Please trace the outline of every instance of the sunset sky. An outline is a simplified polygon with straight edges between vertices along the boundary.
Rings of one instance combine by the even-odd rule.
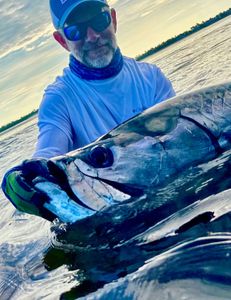
[[[52,38],[53,29],[50,19],[48,5],[48,1],[34,0],[8,0],[6,1],[0,0],[0,41],[1,45],[0,54],[0,67],[1,71],[0,84],[0,126],[19,118],[35,109],[37,109],[41,100],[45,86],[53,81],[56,76],[62,73],[62,69],[68,64],[68,53],[63,50]],[[112,0],[108,2],[117,10],[118,26],[117,38],[120,47],[123,53],[128,56],[134,56],[141,54],[147,50],[176,35],[189,29],[194,25],[210,18],[221,12],[226,10],[231,7],[231,0],[194,0],[192,1],[184,0]]]

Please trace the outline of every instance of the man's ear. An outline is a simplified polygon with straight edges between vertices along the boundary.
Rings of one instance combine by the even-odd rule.
[[[64,38],[60,32],[59,31],[55,31],[53,34],[54,39],[65,49],[68,51],[70,51],[65,39]]]
[[[111,11],[112,22],[114,27],[115,33],[117,30],[117,19],[116,12],[114,8],[112,8]]]

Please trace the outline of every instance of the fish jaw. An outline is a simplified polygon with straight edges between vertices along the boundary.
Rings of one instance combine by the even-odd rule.
[[[49,162],[49,166],[51,170],[58,169],[58,173],[63,172],[63,176],[66,176],[69,186],[72,191],[75,195],[79,202],[88,208],[95,211],[99,211],[109,206],[123,202],[132,198],[129,194],[120,191],[105,182],[101,181],[97,176],[97,171],[79,159],[76,159],[66,164],[61,160]]]
[[[40,191],[47,195],[50,200],[44,203],[44,208],[51,212],[58,217],[61,222],[69,223],[73,223],[77,221],[91,216],[95,214],[95,211],[79,205],[69,197],[66,192],[61,189],[59,185],[56,184],[49,181],[43,181],[45,180],[35,183],[35,188]]]

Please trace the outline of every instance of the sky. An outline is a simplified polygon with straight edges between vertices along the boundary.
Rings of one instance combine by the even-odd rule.
[[[0,68],[1,72],[0,81],[0,126],[4,125],[25,115],[33,110],[38,108],[41,101],[44,89],[48,84],[53,82],[56,76],[61,74],[63,68],[68,64],[69,54],[54,41],[52,36],[53,28],[50,18],[48,4],[48,0],[6,0],[0,0]],[[146,0],[109,0],[109,4],[116,9],[117,13],[118,25],[117,40],[123,54],[132,57],[138,55],[172,37],[189,29],[194,25],[206,20],[231,7],[231,0],[225,0]]]

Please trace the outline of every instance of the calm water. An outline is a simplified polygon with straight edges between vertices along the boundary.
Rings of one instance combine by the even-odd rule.
[[[94,283],[83,280],[84,274],[80,267],[73,266],[70,254],[50,249],[51,237],[50,224],[42,219],[17,212],[1,193],[0,198],[0,226],[1,230],[0,241],[0,299],[58,299],[61,294],[63,299],[72,299],[78,296],[85,296],[88,292],[97,290],[105,282],[109,282],[114,279],[112,272],[107,271],[103,278],[102,271]],[[229,17],[220,22],[176,44],[161,52],[146,59],[148,61],[157,64],[172,81],[175,89],[178,94],[197,88],[230,80],[231,76],[231,69],[229,65],[231,58],[231,18]],[[36,141],[37,131],[35,118],[1,135],[0,162],[1,177],[8,168],[19,163],[24,159],[29,158],[33,153]],[[191,299],[202,299],[200,295],[205,295],[205,299],[230,299],[230,290],[221,286],[216,288],[209,286],[210,295],[206,294],[207,290],[202,283],[187,277],[180,287],[176,282],[166,284],[165,292],[160,284],[155,284],[155,293],[152,285],[148,287],[143,283],[140,294],[136,293],[136,299],[142,298],[146,299],[155,294],[156,299],[185,299],[185,293],[191,293]],[[158,262],[152,263],[148,262],[138,273],[127,275],[124,280],[109,285],[106,295],[104,290],[97,293],[90,299],[109,299],[112,295],[117,300],[115,290],[124,291],[124,285],[129,285],[131,290],[138,287],[135,283],[132,287],[133,279],[139,285],[145,269],[150,270],[158,266]],[[134,267],[135,254],[129,249],[133,255],[134,260],[130,272],[136,271],[142,260]],[[173,265],[169,260],[166,265],[172,268],[180,264],[176,257]],[[217,166],[223,165],[222,159],[227,160],[228,154],[221,159],[213,163]],[[227,272],[230,271],[230,258],[229,265],[225,261],[220,262],[227,265]],[[223,253],[224,249],[218,247],[215,253]],[[172,253],[167,253],[163,259],[171,258]],[[216,243],[221,244],[223,240],[219,236]],[[230,248],[226,248],[227,254],[230,254]],[[208,249],[212,254],[213,248],[211,250],[207,244]],[[115,259],[112,254],[111,262]],[[190,258],[184,257],[185,262]],[[67,293],[74,287],[73,292]],[[120,293],[125,299],[125,294]],[[126,275],[121,273],[119,277]],[[93,276],[97,277],[97,271]],[[196,188],[200,190],[200,185]],[[226,195],[230,195],[229,190]],[[194,295],[192,291],[194,287]]]

